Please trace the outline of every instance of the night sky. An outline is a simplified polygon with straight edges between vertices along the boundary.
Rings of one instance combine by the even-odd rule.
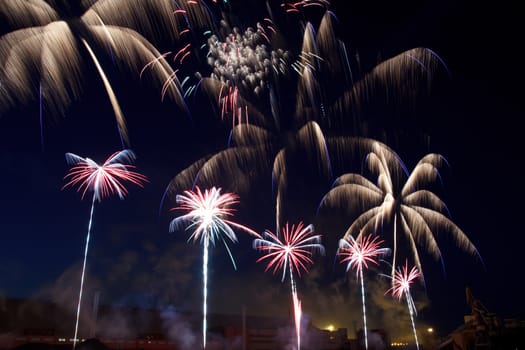
[[[464,294],[467,285],[488,310],[503,318],[525,319],[524,289],[521,254],[523,249],[522,202],[523,195],[521,130],[523,107],[521,99],[523,70],[518,38],[517,5],[499,4],[497,9],[473,2],[444,1],[362,2],[334,0],[330,7],[338,18],[337,35],[344,41],[355,71],[367,72],[380,62],[416,47],[431,48],[448,67],[436,73],[436,82],[428,94],[422,92],[414,108],[402,107],[397,113],[376,108],[364,108],[365,118],[371,117],[380,128],[369,130],[373,138],[380,139],[397,152],[410,170],[422,156],[433,151],[443,155],[450,164],[442,169],[443,186],[438,193],[449,208],[452,220],[465,232],[480,253],[483,262],[460,250],[443,231],[439,233],[445,268],[421,251],[427,285],[414,284],[412,293],[419,312],[416,322],[420,327],[433,326],[442,336],[459,326],[470,309]],[[129,195],[123,200],[108,198],[95,205],[85,290],[86,300],[100,290],[102,303],[196,311],[201,311],[201,246],[185,242],[189,233],[170,233],[167,226],[175,214],[167,209],[175,203],[162,199],[171,179],[198,159],[226,148],[230,121],[221,122],[211,100],[201,96],[187,98],[189,114],[170,101],[160,101],[160,91],[134,76],[109,68],[110,76],[128,124],[132,150],[137,154],[136,169],[150,179],[143,189],[129,184]],[[69,107],[65,117],[44,115],[43,139],[41,135],[38,99],[4,113],[0,120],[1,193],[0,296],[50,299],[75,308],[91,201],[70,188],[62,189],[68,168],[64,155],[68,151],[100,162],[122,147],[109,103],[94,68],[85,64],[82,96]],[[322,329],[329,324],[348,328],[351,336],[362,320],[357,279],[334,260],[335,244],[344,232],[332,232],[329,228],[346,226],[344,222],[329,223],[315,217],[314,207],[321,190],[293,193],[296,188],[290,190],[288,206],[315,221],[326,245],[326,256],[315,258],[310,273],[298,281],[298,292],[303,301],[303,313]],[[251,248],[252,237],[238,231],[239,243],[229,245],[239,267],[235,271],[223,246],[218,243],[211,256],[209,311],[236,314],[244,307],[250,315],[288,315],[290,303],[289,286],[255,262],[259,255]],[[396,321],[396,317],[408,314],[405,305],[383,295],[386,283],[371,272],[367,281],[368,327],[389,329],[394,338],[410,335],[410,325]],[[267,176],[239,201],[235,220],[260,232],[275,227],[271,177]],[[232,2],[226,13],[246,26],[266,16],[263,1]],[[222,179],[225,190],[231,181],[246,181],[242,179]],[[169,50],[170,43],[159,43],[159,51]],[[310,176],[297,170],[297,179]],[[292,19],[279,24],[292,26]]]

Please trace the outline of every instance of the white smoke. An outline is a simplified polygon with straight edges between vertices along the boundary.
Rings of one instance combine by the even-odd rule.
[[[192,331],[189,322],[184,319],[181,315],[176,312],[174,306],[170,306],[161,312],[162,326],[168,339],[175,341],[179,343],[181,349],[186,350],[194,349],[198,347],[198,342],[197,337]]]

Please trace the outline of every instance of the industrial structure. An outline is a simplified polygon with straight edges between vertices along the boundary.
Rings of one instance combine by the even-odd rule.
[[[466,291],[466,299],[471,309],[471,313],[464,316],[464,323],[452,332],[437,346],[438,350],[508,350],[525,349],[525,321],[513,319],[503,319],[494,313],[489,311],[472,293],[471,289],[467,286]]]

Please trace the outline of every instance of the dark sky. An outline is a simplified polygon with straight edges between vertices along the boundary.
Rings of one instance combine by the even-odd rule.
[[[525,319],[521,253],[523,245],[521,200],[524,195],[521,172],[522,149],[520,139],[523,110],[521,98],[523,72],[518,36],[517,8],[502,3],[495,8],[473,2],[406,1],[399,3],[374,1],[360,2],[333,0],[331,8],[339,19],[337,35],[344,40],[351,58],[359,57],[360,71],[367,72],[379,62],[416,47],[427,47],[441,56],[450,74],[438,74],[436,84],[406,116],[388,124],[389,144],[411,169],[419,158],[432,151],[444,155],[450,165],[442,171],[444,186],[439,196],[448,204],[452,219],[477,247],[484,264],[457,248],[442,232],[445,275],[439,262],[423,256],[427,288],[415,284],[414,298],[420,312],[416,322],[434,327],[443,335],[460,325],[470,310],[464,295],[468,285],[489,311],[501,317]],[[173,215],[160,205],[163,193],[172,178],[199,158],[225,148],[229,129],[207,105],[211,100],[187,100],[191,117],[170,101],[160,102],[160,92],[135,77],[113,71],[111,77],[129,126],[132,150],[137,154],[136,166],[151,181],[142,189],[130,185],[127,199],[110,198],[96,204],[89,256],[86,295],[100,289],[103,302],[161,307],[172,305],[179,310],[200,310],[200,246],[186,243],[186,236],[169,233],[168,224]],[[44,140],[40,138],[38,100],[6,113],[0,120],[1,194],[0,293],[8,297],[47,298],[75,306],[90,203],[72,189],[61,190],[68,168],[64,155],[68,151],[100,162],[122,147],[107,98],[93,68],[85,68],[83,94],[68,110],[65,118],[44,117]],[[230,246],[239,266],[235,272],[221,244],[212,253],[209,311],[239,313],[244,304],[252,314],[281,313],[289,307],[289,287],[254,261],[258,255],[251,250],[251,238],[239,232],[239,243]],[[319,328],[331,323],[352,329],[362,319],[357,284],[352,273],[346,280],[343,267],[333,264],[333,245],[298,285],[304,311]],[[260,231],[275,228],[270,176],[240,202],[238,221]],[[387,329],[401,337],[410,325],[394,327],[396,316],[407,312],[405,307],[383,296],[382,282],[371,276],[367,306],[370,311],[369,327]],[[246,22],[267,16],[261,11],[243,12],[264,2],[231,3],[230,12]],[[321,233],[328,235],[327,242],[337,242],[337,232]],[[302,196],[294,196],[298,200],[289,206],[298,207]],[[366,109],[371,116],[380,109]]]

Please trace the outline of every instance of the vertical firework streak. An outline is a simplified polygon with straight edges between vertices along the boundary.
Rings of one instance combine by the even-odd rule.
[[[186,222],[190,222],[186,229],[195,228],[188,240],[193,240],[194,242],[200,238],[203,245],[203,264],[202,268],[203,284],[203,321],[202,326],[203,348],[206,348],[207,319],[207,300],[208,261],[209,245],[210,241],[214,246],[216,240],[221,240],[224,244],[227,250],[233,265],[236,268],[234,260],[230,250],[224,238],[221,233],[233,242],[237,243],[237,238],[231,226],[241,229],[257,237],[261,237],[258,233],[245,226],[225,218],[233,215],[233,209],[229,207],[234,204],[238,203],[238,195],[231,193],[227,193],[221,194],[221,189],[213,187],[202,192],[198,186],[195,191],[184,191],[184,195],[177,195],[176,200],[179,205],[171,210],[180,210],[187,211],[187,213],[172,220],[170,224],[170,231],[172,232],[180,228]]]
[[[206,345],[207,320],[207,296],[208,264],[208,258],[209,238],[207,234],[204,238],[203,255],[202,278],[203,276],[203,324],[202,328],[203,346],[205,349]]]
[[[289,271],[296,332],[297,342],[297,349],[300,349],[300,327],[302,312],[300,299],[298,297],[295,281],[293,275],[294,269],[300,278],[302,269],[307,272],[307,264],[313,263],[311,258],[312,250],[317,250],[321,253],[324,253],[324,248],[320,243],[321,239],[321,235],[313,235],[314,228],[311,224],[305,227],[301,221],[297,226],[286,223],[282,232],[283,239],[282,240],[275,234],[268,230],[264,232],[264,238],[255,239],[253,243],[253,247],[258,250],[265,252],[266,254],[259,258],[257,262],[269,259],[265,272],[273,268],[274,275],[278,270],[282,269],[283,273],[281,281],[284,281],[287,267]]]
[[[295,281],[293,277],[293,273],[291,264],[289,269],[290,275],[290,282],[291,286],[292,300],[294,312],[294,321],[296,332],[297,349],[300,349],[301,319],[302,317],[302,311],[301,302],[298,297],[296,285]]]
[[[414,316],[418,314],[412,297],[410,293],[410,285],[413,281],[421,276],[420,272],[418,270],[415,266],[408,272],[408,260],[405,264],[402,269],[398,268],[395,273],[393,280],[393,285],[385,294],[391,292],[393,296],[399,300],[405,295],[410,316],[415,340],[417,349],[419,350],[419,346],[415,324],[414,320]]]
[[[111,155],[101,166],[89,158],[83,158],[71,153],[66,153],[66,159],[68,163],[75,164],[64,178],[69,180],[62,189],[71,186],[78,185],[78,192],[82,192],[82,200],[88,191],[93,191],[93,195],[85,247],[78,302],[76,316],[75,331],[73,341],[73,349],[75,349],[77,340],[79,319],[80,313],[88,251],[94,211],[95,202],[116,193],[122,200],[128,191],[120,181],[127,181],[133,183],[141,187],[148,180],[144,175],[130,170],[134,166],[127,164],[122,164],[121,161],[132,161],[135,155],[129,150],[124,150]]]
[[[359,276],[360,282],[362,301],[362,307],[364,327],[365,348],[368,349],[367,325],[366,316],[365,295],[363,273],[363,267],[368,268],[368,262],[379,265],[376,258],[389,252],[389,248],[379,248],[383,240],[379,241],[379,235],[372,238],[371,234],[358,240],[356,240],[351,236],[340,240],[339,245],[338,255],[343,257],[340,263],[347,262],[347,272],[352,268],[356,268],[356,274]]]

